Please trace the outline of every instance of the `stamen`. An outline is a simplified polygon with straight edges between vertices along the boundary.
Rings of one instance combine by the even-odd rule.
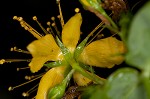
[[[37,23],[43,31],[45,34],[49,34],[41,24],[37,19],[36,15],[35,17],[34,15],[33,20],[37,22]]]
[[[87,44],[87,45],[91,43],[99,34],[103,31],[104,27],[91,39]]]
[[[29,69],[29,67],[23,67],[21,68],[17,68],[17,72],[18,71],[25,69]]]
[[[40,76],[26,82],[19,85],[13,87],[11,86],[7,89],[10,91],[14,90],[14,89],[25,85],[38,79],[42,77],[43,75]]]
[[[16,48],[18,47],[13,47],[10,49],[10,51],[14,51],[23,53],[30,54],[30,53],[31,52],[27,51],[24,50]]]
[[[47,25],[50,27],[47,28],[47,32],[48,31],[54,36],[55,35],[53,29],[52,30],[51,23],[49,22],[47,22]]]
[[[30,80],[37,77],[41,76],[45,74],[45,72],[43,73],[41,73],[37,75],[27,76],[26,74],[25,78],[26,80]]]
[[[60,4],[60,0],[56,0],[57,5],[58,5],[60,17],[60,22],[63,29],[64,23],[64,21],[61,8]]]
[[[92,36],[94,32],[100,28],[104,23],[102,22],[100,22],[90,33],[88,36],[88,37]]]
[[[36,91],[39,84],[36,84],[36,85],[27,91],[22,93],[22,96],[27,97],[33,92]]]
[[[52,24],[52,28],[53,26],[58,36],[59,37],[60,37],[60,33],[57,27],[55,22],[53,23]]]
[[[38,39],[39,39],[43,36],[39,33],[27,23],[24,21],[22,17],[20,17],[14,16],[13,19],[19,21],[21,25],[25,30],[29,31],[32,35]]]
[[[30,62],[32,60],[30,59],[1,59],[0,62],[0,64],[8,63],[17,62],[24,62],[22,61]]]

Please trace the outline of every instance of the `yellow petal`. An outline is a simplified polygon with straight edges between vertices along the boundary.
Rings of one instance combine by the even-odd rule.
[[[64,78],[64,76],[65,66],[59,66],[61,67],[56,67],[51,69],[41,78],[38,89],[36,97],[36,99],[47,99],[47,93],[49,89],[55,86],[55,85],[61,83]]]
[[[41,57],[43,56],[39,57],[33,57],[30,63],[29,64],[30,70],[33,74],[34,73],[41,69],[42,68],[44,63],[48,61],[55,56],[48,55],[50,56],[45,57],[47,56]]]
[[[80,28],[82,21],[81,13],[78,13],[76,14],[72,17],[70,18],[68,22],[64,25],[62,32],[62,41],[65,46],[72,52],[73,52],[79,40],[80,36]]]
[[[93,42],[86,47],[85,48],[81,54],[79,58],[79,61],[84,63],[85,64],[93,66],[101,67],[105,67],[110,68],[117,64],[117,65],[121,64],[124,60],[124,58],[121,54],[125,53],[126,52],[124,43],[121,41],[120,41],[113,37],[109,37],[107,38],[106,38],[99,40]]]
[[[74,81],[78,84],[77,85],[81,86],[85,86],[89,84],[89,83],[93,81],[89,79],[78,72],[74,72],[73,77]]]
[[[52,61],[54,61],[62,58],[61,52],[52,35],[50,34],[47,35],[42,38],[38,40],[36,40],[30,43],[27,47],[27,48],[31,54],[32,54],[33,58],[30,64],[29,65],[31,69],[32,72],[36,72],[40,69],[41,69],[44,63],[49,60]]]

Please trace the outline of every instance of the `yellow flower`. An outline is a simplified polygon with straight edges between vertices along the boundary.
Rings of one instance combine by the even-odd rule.
[[[63,60],[64,58],[60,49],[56,43],[53,36],[51,34],[47,34],[47,35],[43,37],[38,40],[34,41],[27,46],[27,48],[32,55],[33,57],[30,63],[29,64],[30,68],[32,72],[36,72],[41,69],[45,62],[50,61]],[[78,13],[70,19],[65,25],[63,28],[62,33],[62,41],[65,46],[73,53],[74,49],[75,49],[77,44],[80,37],[80,28],[82,20],[81,13]],[[45,99],[47,90],[50,88],[63,80],[64,76],[61,75],[63,75],[63,71],[56,73],[62,69],[59,69],[65,66],[58,66],[60,67],[55,67],[49,70],[42,78],[40,82],[39,88],[38,89],[38,93],[36,97],[36,99]],[[60,80],[52,80],[55,79],[57,78]],[[56,68],[58,68],[54,70],[52,69]],[[43,89],[44,86],[45,90]],[[51,72],[52,70],[54,71],[52,72]],[[47,80],[42,80],[45,79]],[[51,84],[54,83],[56,84]],[[41,87],[42,85],[43,87]],[[48,81],[50,82],[47,82]]]
[[[124,60],[122,55],[125,51],[124,45],[122,41],[120,41],[113,37],[109,37],[107,38],[95,41],[86,46],[80,55],[77,61],[81,62],[88,65],[102,67],[108,67],[108,68],[112,67],[117,64],[118,65],[124,61],[122,60]],[[50,61],[65,60],[65,59],[61,51],[61,50],[55,41],[54,37],[50,34],[48,34],[43,37],[39,39],[34,41],[27,46],[27,48],[32,55],[33,57],[29,65],[32,72],[36,72],[41,69],[45,62]],[[62,40],[63,44],[70,52],[73,56],[80,37],[80,28],[82,21],[81,13],[77,13],[72,17],[69,20],[64,26],[62,32]],[[64,79],[64,73],[65,69],[68,64],[66,64],[66,66],[53,67],[43,76],[40,82],[37,94],[36,99],[46,99],[47,95],[47,91],[54,86],[59,83]],[[87,85],[91,80],[85,77],[81,74],[79,72],[75,72],[73,76],[78,85]]]

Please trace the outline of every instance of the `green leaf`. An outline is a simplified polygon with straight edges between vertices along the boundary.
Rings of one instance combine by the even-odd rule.
[[[105,99],[104,96],[105,98],[104,94],[105,96],[104,92],[103,87],[99,85],[89,85],[91,86],[87,86],[87,87],[82,89],[83,93],[81,95],[81,99],[101,99],[99,98],[104,99]]]
[[[135,91],[131,91],[133,92],[129,95],[131,96],[127,98],[130,99],[148,99],[145,89],[142,83],[138,85],[134,90]]]
[[[146,3],[136,14],[133,18],[129,32],[127,39],[126,43],[127,41],[128,52],[125,57],[126,57],[126,62],[130,65],[132,65],[139,68],[140,69],[144,69],[148,67],[144,66],[150,61],[150,12],[149,14],[150,6],[150,1]]]
[[[119,69],[113,73],[109,76],[105,86],[105,91],[106,89],[107,98],[105,99],[132,99],[130,98],[133,93],[137,95],[138,97],[138,91],[139,91],[137,87],[139,83],[139,75],[137,70],[129,68],[125,67],[127,68],[123,68]],[[134,99],[142,99],[140,98],[131,98]],[[142,91],[141,95],[143,93]]]

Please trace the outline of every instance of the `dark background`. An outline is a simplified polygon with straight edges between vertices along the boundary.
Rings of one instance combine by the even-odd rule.
[[[57,16],[58,14],[58,8],[54,0],[13,0],[9,1],[7,0],[2,3],[0,3],[0,51],[0,59],[19,58],[31,58],[31,55],[27,55],[22,53],[12,52],[9,51],[11,47],[17,46],[19,48],[26,50],[26,46],[32,41],[36,39],[29,33],[30,32],[24,30],[20,25],[18,21],[13,20],[13,16],[15,15],[23,17],[25,21],[35,28],[36,29],[40,31],[37,24],[32,19],[32,17],[36,15],[40,23],[45,27],[46,27],[46,22],[49,21],[52,16]],[[16,89],[15,90],[10,92],[7,90],[9,86],[14,86],[19,84],[25,82],[24,77],[26,74],[32,75],[29,70],[30,69],[20,71],[18,72],[17,73],[16,68],[20,67],[24,67],[28,66],[28,63],[24,62],[19,62],[21,63],[8,63],[1,65],[0,66],[0,99],[27,99],[21,96],[22,92],[26,91],[36,83],[38,82],[38,80],[33,83],[26,85]],[[65,22],[72,16],[75,14],[74,10],[76,7],[80,8],[82,13],[83,21],[81,28],[81,30],[85,35],[89,33],[100,21],[95,15],[89,12],[84,10],[78,0],[61,0],[61,5],[64,18]],[[113,69],[100,69],[101,75],[102,77],[106,77],[115,69],[119,67],[117,67]],[[146,1],[147,0],[143,0],[138,4],[137,5],[133,10],[134,14]],[[140,0],[129,0],[128,3],[130,7]],[[35,95],[35,93],[33,93],[28,99],[29,99]]]

